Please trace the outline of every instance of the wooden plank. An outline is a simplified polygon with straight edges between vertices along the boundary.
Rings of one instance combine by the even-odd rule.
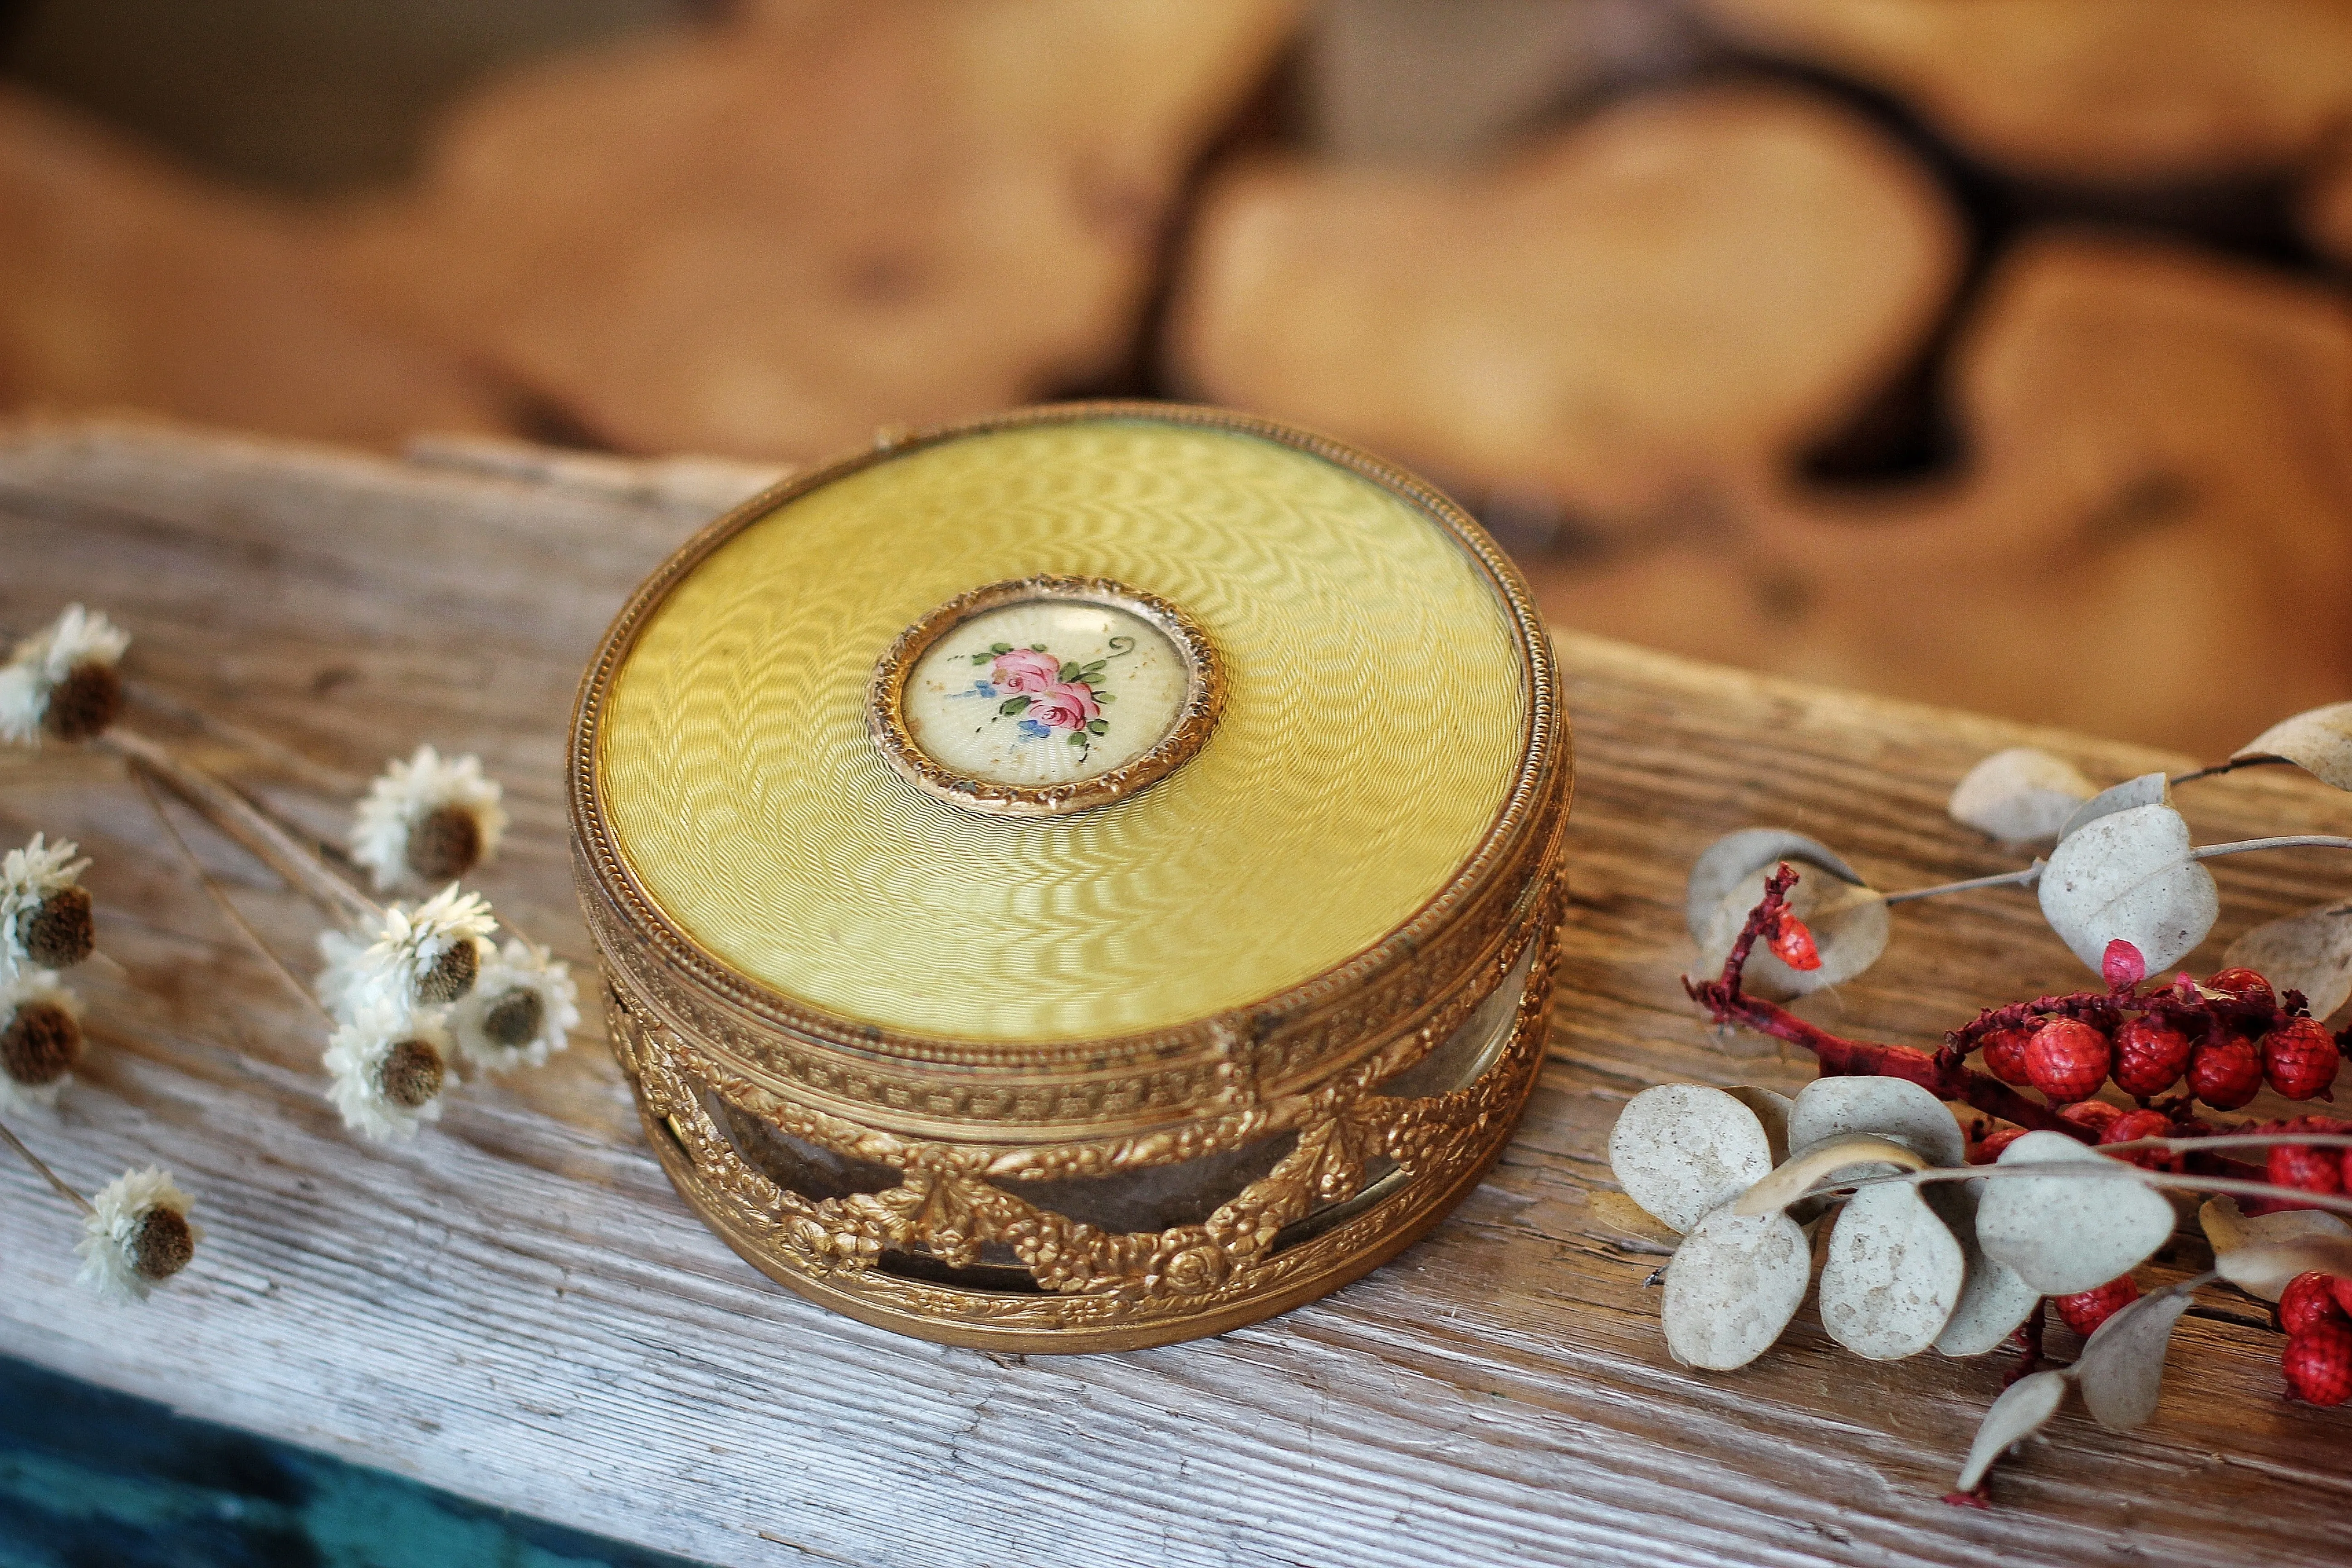
[[[1864,1363],[1826,1342],[1807,1309],[1779,1351],[1739,1374],[1696,1376],[1667,1358],[1643,1282],[1658,1260],[1622,1248],[1586,1213],[1616,1108],[1641,1086],[1675,1078],[1797,1087],[1809,1069],[1712,1038],[1680,995],[1682,870],[1715,834],[1757,823],[1817,833],[1886,887],[1985,873],[2012,863],[1941,815],[1949,784],[1985,751],[2032,739],[2110,778],[2175,762],[2137,749],[1725,671],[1563,633],[1580,763],[1570,922],[1550,1061],[1525,1127],[1489,1181],[1429,1241],[1327,1301],[1209,1342],[1093,1358],[1002,1358],[898,1339],[808,1307],[743,1266],[685,1212],[642,1145],[619,1072],[592,1037],[539,1074],[464,1090],[439,1128],[396,1150],[355,1142],[323,1101],[313,1024],[232,941],[174,861],[138,795],[103,759],[48,751],[0,763],[0,835],[69,833],[93,853],[103,943],[129,977],[82,972],[103,1038],[57,1116],[19,1118],[24,1134],[86,1189],[151,1157],[179,1171],[211,1233],[190,1275],[145,1310],[100,1308],[71,1285],[70,1216],[23,1171],[0,1165],[0,1351],[566,1524],[730,1563],[1714,1564],[2305,1562],[2352,1552],[2346,1417],[2279,1400],[2276,1334],[2220,1292],[2183,1330],[2157,1423],[2119,1437],[2073,1416],[2001,1478],[1991,1513],[1938,1504],[2000,1373],[1998,1362]],[[135,628],[129,668],[140,689],[226,720],[293,753],[198,736],[205,758],[324,834],[380,760],[425,740],[478,752],[507,784],[516,828],[483,889],[534,934],[578,954],[560,805],[562,735],[579,666],[625,591],[695,524],[709,498],[604,470],[474,463],[459,470],[163,430],[64,426],[0,437],[0,620],[20,630],[81,597]],[[1982,1005],[2080,981],[2022,896],[1990,893],[1902,909],[1888,960],[1808,1012],[1855,1032],[1923,1044]],[[2346,798],[2273,770],[2230,776],[2183,792],[2200,838],[2352,827]],[[2220,863],[2227,913],[2200,965],[2247,924],[2339,892],[2342,873],[2315,852]],[[315,919],[208,832],[198,845],[279,948],[299,959]]]

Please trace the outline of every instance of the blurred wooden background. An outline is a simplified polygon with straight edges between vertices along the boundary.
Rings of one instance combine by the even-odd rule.
[[[1564,624],[1750,667],[2219,754],[2289,711],[2347,695],[2352,613],[2352,0],[0,0],[0,413],[126,411],[394,448],[436,433],[515,435],[610,452],[804,461],[901,426],[1066,395],[1165,395],[1233,404],[1335,431],[1423,469],[1482,512]]]

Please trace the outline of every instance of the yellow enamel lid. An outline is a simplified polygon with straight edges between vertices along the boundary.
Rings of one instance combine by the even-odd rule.
[[[1409,480],[1330,444],[1233,416],[1160,405],[1075,405],[926,436],[792,483],[715,527],[632,613],[603,673],[588,763],[605,832],[642,897],[705,955],[797,1011],[895,1034],[1004,1046],[1057,1044],[1165,1030],[1284,993],[1377,946],[1464,883],[1534,765],[1541,636],[1510,569],[1466,521]],[[1040,777],[1139,755],[1184,691],[1181,640],[1153,642],[1151,605],[1164,606],[1206,644],[1222,701],[1181,763],[1108,803],[1043,816],[996,816],[911,777],[877,734],[877,672],[916,627],[942,626],[928,700],[977,736],[966,748]],[[1096,625],[1024,603],[990,622],[953,608],[977,592],[1044,576],[1119,584],[1143,609],[1106,600]],[[1122,737],[1121,713],[1153,734]]]

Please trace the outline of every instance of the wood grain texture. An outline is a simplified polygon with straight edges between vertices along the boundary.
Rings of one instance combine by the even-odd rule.
[[[1949,784],[1983,752],[2032,739],[2110,778],[2170,761],[2141,750],[1724,671],[1564,634],[1581,775],[1572,832],[1575,897],[1551,1056],[1528,1121],[1489,1181],[1425,1243],[1328,1300],[1215,1341],[1129,1354],[1023,1361],[904,1341],[821,1312],[765,1282],[688,1215],[641,1143],[617,1069],[592,1037],[539,1074],[464,1091],[437,1129],[397,1150],[354,1142],[323,1101],[312,1023],[229,938],[111,763],[52,750],[0,765],[0,833],[70,833],[93,855],[103,943],[130,978],[82,972],[102,1037],[56,1117],[19,1119],[23,1134],[85,1189],[148,1157],[178,1171],[211,1235],[184,1280],[144,1310],[105,1310],[70,1285],[70,1216],[24,1171],[0,1166],[0,1350],[189,1410],[603,1533],[735,1563],[1913,1564],[2308,1563],[2352,1553],[2350,1418],[2279,1401],[2275,1333],[2219,1291],[2183,1328],[2158,1421],[2120,1437],[2072,1415],[1996,1479],[1997,1511],[1939,1505],[2000,1371],[1995,1362],[1864,1363],[1829,1343],[1808,1308],[1776,1352],[1738,1374],[1698,1376],[1672,1365],[1642,1282],[1658,1260],[1619,1247],[1588,1213],[1615,1110],[1643,1085],[1673,1079],[1799,1086],[1804,1065],[1728,1054],[1680,997],[1682,870],[1714,834],[1755,823],[1819,834],[1885,887],[1980,874],[2013,863],[1942,816]],[[0,437],[0,620],[20,630],[80,596],[131,626],[140,724],[164,731],[181,703],[233,723],[187,742],[284,811],[327,832],[380,760],[424,740],[478,752],[507,784],[515,828],[481,887],[534,935],[580,954],[559,802],[561,739],[578,668],[607,615],[698,513],[624,477],[513,478],[155,430],[53,426]],[[1885,1037],[1925,1043],[1979,1005],[2080,981],[2024,898],[1995,893],[1901,910],[1888,960],[1809,1013]],[[2257,770],[2183,792],[2200,838],[2352,826],[2352,805],[2303,779]],[[2221,863],[2226,915],[2201,963],[2247,924],[2339,891],[2343,870],[2316,853]],[[208,832],[197,843],[265,931],[299,960],[314,919]],[[2157,1273],[2197,1263],[2188,1242]]]

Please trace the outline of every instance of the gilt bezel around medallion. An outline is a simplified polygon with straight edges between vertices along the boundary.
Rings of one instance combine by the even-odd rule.
[[[1066,815],[1123,800],[1163,778],[1198,753],[1214,728],[1224,697],[1223,677],[1214,646],[1194,619],[1163,598],[1110,579],[1043,574],[982,586],[959,595],[924,616],[898,637],[878,662],[867,691],[868,731],[887,764],[919,790],[969,811],[999,817],[1038,817]],[[998,609],[1044,600],[1098,605],[1139,618],[1165,638],[1185,668],[1185,690],[1173,720],[1157,743],[1122,765],[1087,776],[1037,786],[980,779],[940,763],[923,749],[907,721],[906,683],[935,644],[971,621]]]

